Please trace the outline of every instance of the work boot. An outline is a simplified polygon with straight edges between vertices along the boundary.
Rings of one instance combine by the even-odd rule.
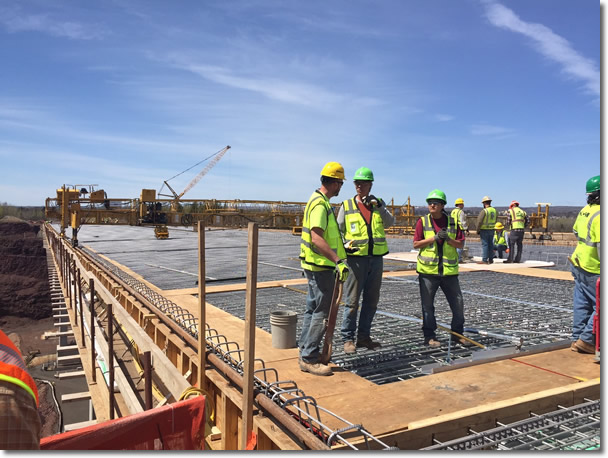
[[[570,349],[575,352],[578,352],[578,350],[576,346],[575,347],[575,343],[577,342],[573,341],[571,343]]]
[[[300,359],[299,364],[301,371],[310,373],[314,375],[325,376],[333,375],[331,368],[327,365],[322,364],[318,362],[316,363],[308,363]]]
[[[441,346],[441,344],[439,341],[434,338],[429,338],[431,339],[425,340],[425,345],[426,345],[433,348],[437,348]]]
[[[371,350],[374,350],[381,347],[381,343],[373,341],[370,337],[365,337],[367,338],[357,339],[356,347],[364,347]]]
[[[594,345],[583,341],[579,338],[573,345],[579,353],[595,354],[595,349]]]
[[[454,336],[451,339],[452,343],[455,344],[459,344],[465,346],[470,346],[471,344],[470,342],[463,338],[462,338]]]
[[[344,353],[349,354],[355,353],[356,351],[356,347],[354,342],[352,341],[348,341],[344,343]]]

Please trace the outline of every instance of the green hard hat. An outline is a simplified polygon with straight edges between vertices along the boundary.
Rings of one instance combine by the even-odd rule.
[[[601,190],[600,189],[600,174],[589,179],[586,184],[586,193],[590,193]]]
[[[365,167],[361,167],[356,171],[354,176],[353,181],[374,181],[374,178],[373,173],[369,168]]]
[[[439,200],[443,201],[444,206],[447,202],[446,196],[444,192],[438,189],[433,189],[428,195],[426,199],[427,203],[431,200]]]

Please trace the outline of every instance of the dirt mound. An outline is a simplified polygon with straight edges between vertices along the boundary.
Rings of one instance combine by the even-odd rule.
[[[0,317],[10,316],[23,317],[37,320],[43,318],[50,317],[52,313],[46,259],[46,251],[43,247],[43,241],[39,234],[40,225],[27,222],[11,216],[5,216],[0,221],[0,274]],[[3,328],[4,332],[12,330]]]

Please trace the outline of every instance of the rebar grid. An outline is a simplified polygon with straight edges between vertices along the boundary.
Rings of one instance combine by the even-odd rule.
[[[490,272],[472,272],[459,275],[465,303],[465,335],[490,349],[512,348],[515,353],[523,338],[523,348],[564,340],[570,333],[573,312],[565,306],[564,299],[572,296],[572,282]],[[384,278],[378,308],[372,327],[372,337],[383,345],[377,351],[358,348],[356,354],[344,354],[341,334],[337,331],[334,336],[332,362],[377,384],[384,384],[429,374],[434,367],[447,365],[459,359],[482,358],[484,350],[451,343],[448,333],[439,329],[438,336],[445,344],[440,348],[432,349],[424,345],[421,327],[421,308],[418,282],[416,276]],[[298,313],[297,333],[298,337],[305,306],[306,285],[258,290],[256,297],[256,326],[270,332],[270,312],[289,309]],[[215,306],[244,320],[245,292],[234,292],[207,294],[207,300]],[[435,302],[437,322],[446,328],[450,328],[451,312],[443,294],[439,290]],[[337,326],[339,330],[344,308],[340,308]],[[526,291],[535,291],[534,295],[525,295]]]
[[[600,450],[600,400],[584,400],[587,402],[570,407],[558,406],[559,410],[540,415],[530,412],[530,418],[509,424],[502,424],[497,422],[498,427],[482,432],[473,432],[467,436],[449,441],[443,442],[434,439],[435,444],[422,450],[568,450]]]
[[[315,399],[298,388],[295,381],[278,381],[278,371],[272,368],[267,368],[263,360],[256,358],[254,363],[258,368],[254,370],[254,385],[256,389],[264,394],[288,412],[313,433],[321,438],[329,446],[335,445],[338,440],[354,450],[358,448],[348,439],[359,436],[369,450],[371,440],[384,449],[394,449],[372,435],[361,425],[356,425],[347,421],[336,414],[318,405]],[[199,331],[198,320],[190,313],[157,293],[141,282],[107,261],[89,249],[85,247],[81,249],[122,281],[151,302],[184,330],[197,339]],[[244,375],[242,350],[237,342],[228,341],[226,337],[206,324],[205,337],[207,347],[240,374]],[[334,430],[321,421],[321,411],[344,423],[344,427]],[[269,381],[268,374],[274,375],[274,380]],[[344,432],[350,432],[349,438]]]

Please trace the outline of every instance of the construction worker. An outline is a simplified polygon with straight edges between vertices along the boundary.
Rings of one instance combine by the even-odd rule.
[[[493,239],[493,251],[498,253],[498,258],[502,259],[505,251],[508,253],[509,251],[507,243],[507,235],[504,229],[504,225],[500,222],[495,223],[495,233]]]
[[[463,298],[458,279],[459,268],[457,250],[463,246],[464,235],[456,220],[448,215],[444,208],[447,201],[444,193],[437,188],[429,193],[426,199],[429,209],[429,213],[418,220],[415,229],[413,248],[419,250],[417,261],[417,271],[419,275],[419,286],[422,306],[424,343],[429,346],[435,348],[441,345],[436,336],[436,323],[434,301],[437,290],[441,288],[447,300],[452,312],[451,330],[462,335],[464,328],[464,311]],[[453,341],[466,345],[466,339],[452,337]]]
[[[394,225],[394,217],[387,209],[382,199],[370,194],[374,179],[373,171],[366,167],[361,167],[356,171],[353,179],[356,193],[354,197],[343,202],[339,209],[337,222],[344,239],[350,273],[344,286],[345,306],[341,331],[344,344],[344,353],[355,353],[357,347],[364,347],[372,351],[382,345],[372,340],[370,336],[372,322],[378,306],[383,269],[383,256],[389,252],[384,229]],[[362,298],[360,315],[358,312],[361,294]],[[357,328],[357,318],[359,314],[359,323]]]
[[[576,248],[570,260],[572,264],[571,270],[575,281],[573,300],[573,326],[571,350],[582,353],[595,353],[595,337],[593,333],[593,324],[596,311],[596,284],[600,277],[600,175],[589,178],[586,184],[587,204],[579,213],[573,227],[573,231],[578,241]]]
[[[343,184],[345,175],[343,166],[336,162],[328,162],[321,171],[321,187],[312,194],[304,211],[300,254],[301,264],[308,282],[308,292],[305,311],[299,341],[300,356],[299,365],[302,371],[321,376],[331,375],[332,371],[329,366],[320,362],[321,344],[325,331],[324,322],[328,316],[336,277],[341,281],[346,281],[349,270],[345,261],[346,254],[333,210],[329,202],[330,198],[338,195]]]
[[[26,366],[19,350],[7,335],[0,329],[0,450],[39,450],[40,446],[41,423],[38,411],[38,392],[36,383],[27,371]]]
[[[453,209],[451,213],[451,217],[455,219],[459,224],[460,228],[468,237],[469,231],[466,219],[466,215],[463,210],[464,206],[464,200],[461,198],[456,199],[454,204],[456,208]],[[463,263],[462,255],[465,241],[462,248],[457,249],[459,263]]]
[[[480,212],[477,219],[477,229],[476,231],[480,238],[482,246],[482,261],[478,262],[478,264],[490,264],[493,262],[492,257],[493,235],[494,237],[495,226],[497,219],[497,214],[496,209],[491,206],[492,199],[485,195],[482,200],[483,208]]]
[[[524,210],[519,207],[519,201],[513,200],[510,205],[508,212],[507,225],[510,226],[509,241],[509,252],[507,260],[504,262],[511,263],[520,263],[523,249],[523,242],[525,226],[529,225],[529,218]],[[517,247],[517,253],[515,256],[515,247]]]

